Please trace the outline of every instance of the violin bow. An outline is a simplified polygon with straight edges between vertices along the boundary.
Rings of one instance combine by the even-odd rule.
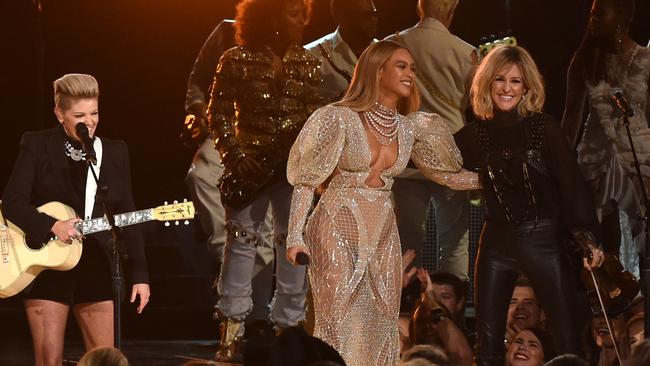
[[[594,286],[596,290],[597,297],[599,301],[603,315],[605,319],[607,327],[611,337],[616,355],[620,365],[622,365],[622,361],[619,350],[615,335],[611,326],[611,324],[605,308],[605,307],[595,273],[590,269],[589,270]]]

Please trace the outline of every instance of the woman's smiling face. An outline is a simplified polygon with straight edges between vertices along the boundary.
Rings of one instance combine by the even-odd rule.
[[[494,79],[491,84],[491,97],[495,109],[502,112],[506,112],[511,110],[517,106],[526,92],[521,71],[518,65],[514,64],[508,64],[498,71]]]

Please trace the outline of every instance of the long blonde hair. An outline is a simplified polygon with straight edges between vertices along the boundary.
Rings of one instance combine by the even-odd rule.
[[[480,64],[472,81],[470,98],[475,116],[485,120],[491,120],[494,115],[494,104],[491,95],[491,86],[499,71],[510,65],[517,65],[521,72],[523,82],[526,92],[517,107],[520,115],[527,116],[533,113],[541,112],[545,101],[545,93],[543,79],[534,61],[528,52],[523,48],[518,46],[504,45],[497,47],[490,51]]]
[[[349,86],[341,101],[335,103],[333,105],[346,106],[357,112],[366,111],[370,109],[378,100],[379,96],[379,75],[381,69],[397,49],[404,49],[410,52],[406,47],[390,40],[383,40],[373,43],[367,47],[360,57],[355,68],[353,76]],[[410,96],[399,100],[397,110],[403,115],[407,115],[418,110],[420,102],[418,90],[414,83]]]

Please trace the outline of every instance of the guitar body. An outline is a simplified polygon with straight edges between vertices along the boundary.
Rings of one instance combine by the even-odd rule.
[[[82,253],[82,242],[74,239],[70,245],[58,240],[51,240],[40,249],[36,250],[30,248],[26,245],[25,234],[22,230],[9,221],[5,220],[0,212],[0,299],[15,295],[29,285],[40,272],[47,269],[62,271],[70,270],[78,263]],[[74,210],[65,204],[58,202],[50,202],[41,206],[37,210],[55,218],[59,220],[66,220],[77,216]]]
[[[22,230],[9,221],[5,220],[0,211],[0,299],[15,295],[29,285],[39,273],[47,269],[62,271],[70,270],[78,263],[82,254],[82,242],[74,239],[70,245],[58,240],[51,240],[36,251],[26,245],[25,234]],[[186,220],[194,218],[195,210],[192,201],[179,203],[175,200],[173,204],[167,204],[154,208],[118,214],[113,216],[116,227],[122,227],[137,224],[154,220],[159,221],[175,221],[179,224],[178,220]],[[78,216],[71,207],[59,202],[50,202],[41,206],[37,210],[59,220],[67,220]],[[106,217],[87,220],[80,222],[78,228],[83,235],[110,230],[111,225]]]

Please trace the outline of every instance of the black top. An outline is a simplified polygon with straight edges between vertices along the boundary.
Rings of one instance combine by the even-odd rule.
[[[456,143],[462,154],[465,169],[479,172],[487,208],[486,222],[494,228],[512,229],[518,222],[546,218],[555,218],[561,221],[566,230],[577,228],[589,230],[599,238],[599,228],[591,193],[579,170],[575,154],[571,149],[557,122],[551,116],[544,114],[535,114],[524,119],[514,110],[506,113],[497,112],[491,121],[477,121],[466,126],[455,134]],[[513,220],[506,219],[506,210],[510,211]],[[490,167],[494,178],[489,178],[488,167]],[[529,178],[527,183],[525,176],[526,170]],[[535,140],[541,143],[535,148]],[[499,193],[499,197],[495,191],[495,185]]]

